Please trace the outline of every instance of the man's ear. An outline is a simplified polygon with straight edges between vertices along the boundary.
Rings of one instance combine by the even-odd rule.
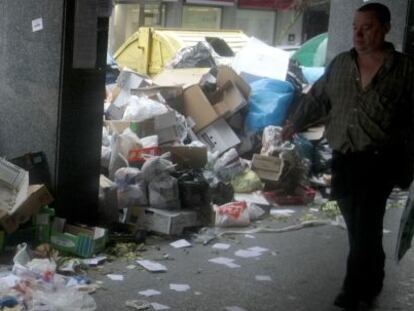
[[[389,34],[387,33],[389,32],[391,28],[391,24],[390,23],[386,23],[385,25],[384,23],[385,34]]]

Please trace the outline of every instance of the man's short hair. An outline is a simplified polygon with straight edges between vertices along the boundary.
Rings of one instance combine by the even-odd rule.
[[[360,7],[357,11],[360,12],[374,12],[377,16],[379,20],[382,25],[389,24],[391,20],[391,16],[390,11],[387,6],[384,5],[380,3],[369,3]]]

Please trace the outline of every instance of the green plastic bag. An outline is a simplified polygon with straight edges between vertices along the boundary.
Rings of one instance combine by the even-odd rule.
[[[247,169],[238,174],[232,179],[231,184],[235,193],[248,193],[256,191],[261,190],[263,189],[263,185],[259,177],[255,172],[250,169]]]

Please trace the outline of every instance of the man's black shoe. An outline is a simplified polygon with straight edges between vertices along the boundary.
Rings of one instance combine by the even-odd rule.
[[[358,304],[358,300],[356,296],[343,291],[337,295],[337,296],[334,301],[334,305],[341,308],[349,310],[356,308]]]

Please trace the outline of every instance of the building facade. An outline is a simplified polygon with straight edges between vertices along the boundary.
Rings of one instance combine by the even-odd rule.
[[[306,3],[305,9],[296,7],[296,9],[287,8],[290,4],[294,4],[295,0],[172,0],[168,1],[156,0],[116,0],[114,9],[110,21],[109,44],[109,51],[112,55],[129,36],[133,34],[140,26],[148,26],[172,28],[203,29],[241,29],[249,36],[255,37],[273,46],[299,45],[311,37],[328,30],[329,10],[329,0],[307,0],[295,1],[299,3]]]

